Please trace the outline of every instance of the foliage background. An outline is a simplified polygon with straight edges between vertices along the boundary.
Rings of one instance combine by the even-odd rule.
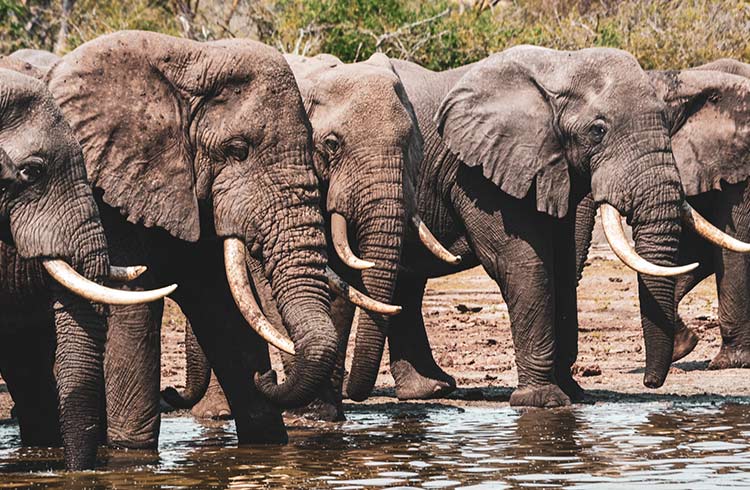
[[[283,51],[312,55],[322,52],[332,53],[345,61],[363,60],[378,50],[394,57],[410,59],[434,69],[445,69],[474,61],[510,46],[527,43],[562,49],[574,49],[593,46],[609,46],[627,50],[637,57],[645,68],[677,68],[696,65],[721,57],[750,61],[750,0],[677,0],[631,1],[517,0],[513,1],[479,0],[165,0],[0,0],[0,54],[6,54],[20,48],[39,48],[64,53],[101,34],[123,29],[144,29],[202,40],[230,37],[249,37],[273,45]]]

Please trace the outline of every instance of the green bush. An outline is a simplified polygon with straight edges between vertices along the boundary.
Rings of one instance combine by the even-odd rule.
[[[70,20],[69,49],[104,33],[124,29],[146,29],[205,40],[231,36],[253,37],[288,52],[312,55],[322,52],[331,53],[346,61],[363,60],[378,50],[394,57],[410,59],[434,69],[445,69],[481,59],[490,54],[518,44],[535,44],[560,49],[606,46],[627,50],[637,57],[645,68],[674,68],[697,65],[723,56],[750,61],[750,4],[745,0],[668,0],[605,2],[557,0],[498,1],[492,9],[467,8],[461,13],[458,0],[256,0],[222,1],[156,0],[112,1],[78,0]],[[0,51],[7,52],[23,47],[52,49],[59,24],[60,2],[23,0],[0,0]],[[190,4],[200,5],[195,13]]]

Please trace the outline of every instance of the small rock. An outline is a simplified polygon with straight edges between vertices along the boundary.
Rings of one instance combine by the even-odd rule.
[[[492,346],[497,345],[498,341],[495,339],[490,338],[486,340],[486,342],[488,346]]]
[[[600,376],[602,373],[601,369],[598,364],[583,365],[575,364],[571,369],[572,374],[577,375],[583,377],[587,377]]]
[[[456,306],[456,310],[462,313],[477,313],[481,311],[482,311],[483,307],[479,306],[471,306],[471,307],[464,304],[459,304]]]
[[[615,283],[619,283],[623,282],[623,279],[619,277],[610,277],[607,279],[611,282]]]

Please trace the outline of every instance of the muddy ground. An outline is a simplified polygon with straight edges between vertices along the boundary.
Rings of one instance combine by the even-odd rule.
[[[674,365],[665,385],[657,390],[648,390],[641,384],[645,356],[638,309],[636,275],[616,259],[604,244],[594,247],[579,290],[579,381],[594,400],[627,401],[678,399],[684,396],[700,399],[712,399],[718,396],[750,397],[750,370],[707,371],[707,363],[718,351],[720,345],[714,277],[704,281],[681,303],[680,311],[687,324],[696,330],[701,340],[694,352]],[[507,309],[496,285],[479,267],[456,275],[429,281],[424,306],[426,324],[436,360],[448,372],[456,378],[459,388],[446,402],[452,404],[505,403],[517,381]],[[176,306],[168,301],[162,337],[162,386],[184,386],[184,320]],[[386,352],[378,380],[376,394],[367,403],[396,402]],[[0,418],[8,418],[11,401],[4,384],[0,384]],[[279,366],[278,354],[273,353],[274,365]]]

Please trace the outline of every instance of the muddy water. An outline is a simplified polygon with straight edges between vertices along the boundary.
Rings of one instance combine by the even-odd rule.
[[[618,403],[521,412],[508,408],[459,408],[436,404],[351,406],[347,423],[291,429],[292,443],[285,447],[235,449],[232,422],[203,427],[190,417],[164,418],[159,454],[114,451],[102,454],[102,470],[68,475],[59,471],[60,452],[56,450],[18,449],[18,431],[14,425],[0,425],[0,448],[17,447],[0,451],[0,488],[30,487],[49,488],[321,488],[335,490],[362,488],[456,488],[493,489],[530,487],[599,488],[714,488],[722,486],[750,487],[750,405],[731,404]]]

